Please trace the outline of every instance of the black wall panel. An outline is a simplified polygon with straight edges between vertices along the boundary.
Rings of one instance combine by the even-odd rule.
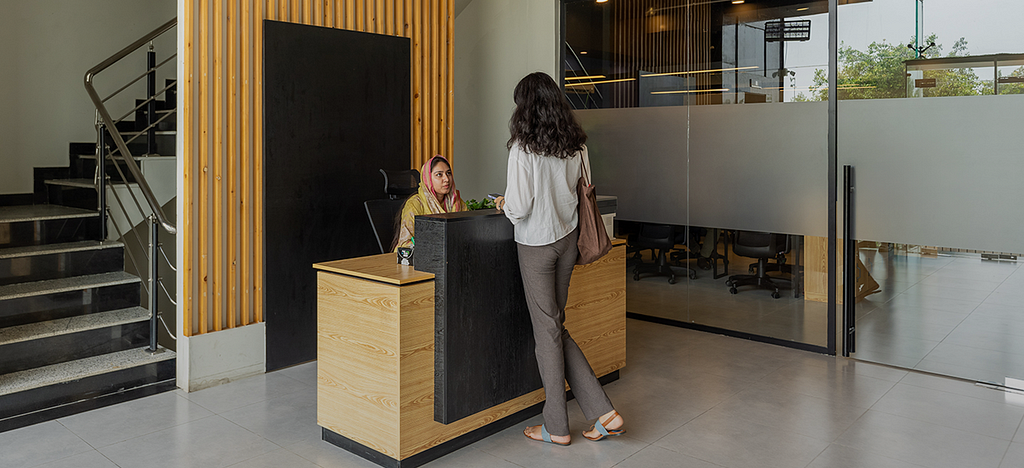
[[[378,249],[363,206],[364,200],[383,198],[383,181],[378,169],[408,169],[411,156],[410,40],[405,38],[271,21],[264,21],[264,281],[267,367],[269,371],[316,358],[316,283],[312,263],[378,253]]]

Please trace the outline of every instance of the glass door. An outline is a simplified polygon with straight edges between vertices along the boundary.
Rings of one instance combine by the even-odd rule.
[[[1024,378],[1024,277],[1018,253],[1024,253],[1024,212],[1019,206],[1024,197],[1020,176],[1024,171],[1019,129],[1024,117],[1024,98],[1017,93],[1015,75],[1024,76],[1024,36],[1018,34],[1017,18],[1024,16],[1024,3],[998,1],[887,0],[846,5],[839,9],[838,150],[840,165],[849,166],[852,177],[847,245],[850,271],[845,297],[855,329],[854,358],[1021,388],[1018,379]]]

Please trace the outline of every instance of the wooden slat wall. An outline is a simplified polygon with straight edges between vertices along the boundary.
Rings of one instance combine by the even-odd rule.
[[[186,0],[183,17],[178,20],[185,34],[184,81],[179,87],[183,101],[184,173],[185,195],[183,201],[184,270],[184,334],[190,336],[263,321],[262,285],[263,278],[262,227],[262,23],[265,19],[407,37],[412,41],[412,153],[409,167],[418,168],[432,155],[441,154],[453,160],[453,54],[454,0]]]

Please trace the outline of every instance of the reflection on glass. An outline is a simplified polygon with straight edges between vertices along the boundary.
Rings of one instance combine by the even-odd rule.
[[[624,0],[602,3],[583,0],[566,2],[565,90],[576,109],[786,102],[812,100],[810,90],[816,76],[826,76],[828,35],[827,18],[827,1],[797,2],[781,0],[736,4],[726,0],[695,1],[689,0]]]

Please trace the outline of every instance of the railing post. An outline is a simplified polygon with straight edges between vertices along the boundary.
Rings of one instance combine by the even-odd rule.
[[[157,352],[157,345],[158,295],[157,284],[159,280],[158,274],[159,268],[158,254],[159,246],[159,224],[154,215],[149,215],[149,222],[150,239],[149,250],[149,309],[151,313],[150,326],[150,345],[148,350],[151,354]]]
[[[152,125],[156,119],[155,115],[156,111],[156,102],[154,98],[156,91],[156,55],[153,43],[150,41],[147,57],[147,69],[149,70],[147,80],[147,97],[149,101],[147,105],[146,119],[147,133],[147,155],[156,155],[156,142],[155,138],[156,130]]]
[[[107,240],[107,228],[106,191],[105,162],[106,150],[105,126],[100,123],[97,127],[96,166],[95,172],[97,179],[97,192],[98,199],[97,203],[98,207],[100,227],[99,236],[101,241]]]

